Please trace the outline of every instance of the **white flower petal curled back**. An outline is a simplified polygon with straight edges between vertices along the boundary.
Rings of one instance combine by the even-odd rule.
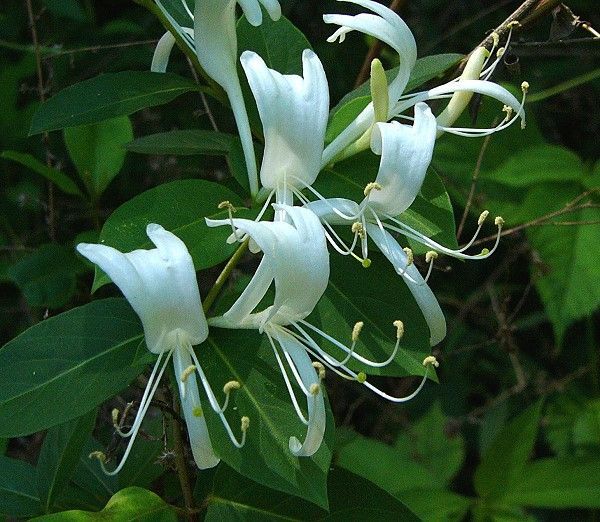
[[[269,191],[276,191],[276,203],[292,204],[291,187],[297,186],[312,185],[319,173],[329,110],[329,89],[323,66],[315,53],[307,49],[302,53],[303,77],[296,75],[284,75],[267,67],[263,59],[254,52],[246,51],[241,55],[241,62],[256,101],[263,128],[265,147],[260,173],[261,184]]]
[[[416,43],[412,33],[404,21],[394,12],[388,8],[374,1],[368,0],[338,0],[355,4],[370,10],[376,14],[361,13],[355,16],[331,14],[323,16],[324,22],[341,26],[327,41],[333,42],[337,39],[342,43],[346,33],[355,30],[373,37],[387,44],[399,54],[400,65],[396,75],[389,86],[389,108],[393,107],[401,96],[405,89],[416,60],[417,54]],[[373,104],[369,103],[365,109],[325,149],[322,160],[322,166],[326,165],[332,160],[346,147],[361,136],[374,122],[374,115]]]
[[[151,373],[131,428],[125,432],[115,425],[120,436],[131,437],[121,461],[113,471],[107,471],[101,459],[101,464],[106,474],[115,475],[121,470],[130,452],[143,420],[169,361],[172,356],[181,398],[182,408],[189,434],[194,459],[200,470],[214,467],[219,461],[212,447],[201,405],[196,377],[197,372],[212,405],[214,401],[214,395],[191,346],[205,342],[208,335],[208,325],[203,311],[192,259],[184,243],[176,236],[159,225],[149,224],[146,233],[157,248],[123,253],[107,245],[82,243],[76,246],[79,253],[101,268],[120,289],[141,320],[148,349],[159,356]],[[222,413],[223,408],[217,408],[224,423],[228,427]]]
[[[216,81],[226,91],[234,113],[243,147],[248,171],[251,193],[256,196],[258,189],[258,177],[252,137],[237,70],[237,42],[235,9],[238,2],[251,25],[257,26],[262,23],[261,3],[265,8],[273,20],[278,20],[281,15],[280,4],[274,0],[218,0],[196,1],[194,16],[194,33],[196,54],[201,65],[208,75]]]
[[[221,316],[209,319],[209,324],[214,327],[256,329],[268,337],[298,417],[308,428],[303,444],[295,437],[290,437],[290,449],[296,456],[309,456],[315,453],[321,444],[325,426],[325,412],[321,384],[325,366],[346,378],[357,381],[388,400],[402,402],[411,398],[422,388],[427,377],[427,371],[417,391],[407,397],[391,397],[348,368],[346,363],[352,358],[370,367],[381,367],[390,363],[398,353],[400,336],[398,336],[393,352],[385,362],[373,362],[355,352],[356,340],[348,347],[306,321],[327,288],[329,276],[329,257],[325,232],[318,217],[306,208],[275,204],[276,211],[288,214],[289,219],[273,222],[258,222],[242,219],[207,221],[208,226],[232,226],[250,237],[264,254],[256,274],[233,306]],[[313,338],[315,334],[329,342],[342,352],[342,360],[337,360],[324,351]],[[275,286],[274,304],[262,310],[255,310],[273,282]],[[307,419],[300,407],[292,384],[294,380],[306,398],[309,414]],[[319,361],[311,365],[307,354],[311,355]],[[293,380],[288,377],[288,369],[293,374]],[[283,358],[287,363],[287,370]]]

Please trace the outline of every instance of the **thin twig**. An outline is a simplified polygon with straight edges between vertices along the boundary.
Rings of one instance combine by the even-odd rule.
[[[35,18],[33,11],[31,0],[25,0],[28,18],[35,56],[38,91],[38,95],[41,102],[44,103],[46,99],[41,57],[40,49]],[[55,227],[54,187],[51,182],[47,182],[48,197],[47,216],[47,220],[49,229],[48,233],[51,240],[55,241],[56,232]],[[42,141],[44,146],[46,159],[46,165],[51,168],[52,167],[51,156],[48,145],[49,141],[49,135],[46,131],[42,136]]]

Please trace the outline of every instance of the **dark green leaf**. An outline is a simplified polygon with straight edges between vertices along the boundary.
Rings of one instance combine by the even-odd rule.
[[[35,468],[26,462],[2,456],[0,456],[0,514],[12,517],[27,517],[36,515],[41,512],[41,506],[36,487],[35,478]]]
[[[526,466],[521,474],[506,494],[503,500],[507,502],[530,507],[555,508],[600,508],[600,462],[599,458],[573,459],[555,459],[549,458],[536,461]]]
[[[322,520],[343,522],[365,520],[384,522],[390,520],[415,521],[419,519],[402,504],[371,483],[345,470],[336,468],[332,469],[329,475],[328,485],[330,502],[329,513],[298,499],[292,499],[282,494],[250,482],[224,467],[218,471],[214,481],[214,489],[208,500],[208,508],[206,521],[213,522],[244,521],[254,522],[281,521],[318,521]]]
[[[327,506],[326,480],[332,452],[334,421],[327,405],[327,428],[322,446],[314,456],[309,458],[297,458],[289,451],[289,437],[295,436],[303,440],[307,428],[297,417],[271,347],[266,337],[249,330],[226,330],[213,328],[207,342],[199,348],[198,355],[213,389],[218,390],[228,381],[235,379],[243,386],[232,398],[236,409],[227,413],[233,427],[238,425],[240,416],[245,415],[250,418],[250,427],[247,433],[246,445],[240,450],[234,447],[219,420],[209,407],[204,408],[207,413],[207,420],[215,450],[227,464],[243,475],[268,487],[307,499],[323,507]]]
[[[237,140],[236,136],[220,132],[210,131],[198,129],[187,129],[185,130],[177,130],[145,136],[137,139],[131,142],[126,145],[127,149],[137,153],[158,155],[162,154],[167,155],[225,155],[230,152],[233,142]]]
[[[505,425],[489,448],[484,454],[481,462],[475,473],[474,482],[475,489],[482,498],[493,499],[504,496],[522,475],[527,462],[533,449],[539,425],[543,402],[539,401],[525,410]]]
[[[129,522],[137,520],[141,521],[166,522],[177,522],[177,516],[170,506],[154,493],[138,487],[132,487],[120,491],[113,496],[102,511],[98,512],[78,511],[68,511],[51,515],[47,515],[34,519],[39,522],[81,522],[94,521]]]
[[[132,365],[137,347],[143,339],[139,320],[128,304],[122,299],[108,299],[94,302],[38,323],[5,345],[0,351],[0,437],[12,437],[26,435],[68,421],[88,412],[103,401],[124,389],[141,371],[141,367]]]
[[[56,500],[66,487],[80,459],[83,447],[94,426],[96,415],[95,409],[81,417],[54,427],[48,430],[41,449],[36,468],[37,476],[37,487],[44,512],[50,512]]]
[[[76,127],[71,127],[64,130],[64,136],[66,145],[71,158],[77,169],[80,177],[84,182],[90,194],[94,199],[99,197],[122,168],[125,158],[126,152],[124,145],[130,142],[133,138],[133,131],[130,120],[126,115],[93,124]]]
[[[0,154],[3,159],[11,160],[21,164],[50,181],[55,185],[63,192],[67,194],[82,197],[82,193],[72,179],[59,170],[47,166],[29,154],[15,151],[5,151]]]
[[[199,270],[213,266],[227,259],[235,249],[235,245],[226,245],[226,239],[232,231],[226,227],[210,228],[206,226],[205,217],[220,219],[227,217],[227,210],[218,210],[218,204],[226,199],[236,206],[242,206],[239,198],[231,191],[218,184],[202,180],[181,180],[161,185],[136,196],[115,210],[104,225],[100,237],[100,241],[123,252],[127,252],[137,249],[154,248],[146,234],[146,226],[150,223],[157,223],[180,237],[186,244],[194,260],[195,267]],[[96,276],[93,287],[94,291],[110,281],[108,277],[96,268]]]
[[[32,120],[30,135],[38,134],[42,132],[95,123],[119,116],[126,116],[144,108],[164,104],[187,92],[197,91],[198,87],[194,82],[170,73],[155,73],[148,71],[124,71],[115,73],[106,73],[71,86],[61,91],[39,107]]]
[[[84,268],[73,249],[52,243],[40,247],[35,251],[27,255],[7,270],[7,277],[21,289],[28,303],[32,306],[41,306],[51,308],[58,308],[66,305],[74,293],[76,286],[76,274]]]

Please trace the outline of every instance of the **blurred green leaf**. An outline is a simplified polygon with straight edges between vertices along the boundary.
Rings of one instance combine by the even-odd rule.
[[[475,489],[483,499],[495,499],[505,495],[522,475],[527,462],[533,449],[541,416],[542,402],[538,401],[517,416],[504,426],[494,441],[483,455],[481,462],[475,473],[474,482]]]
[[[126,116],[144,108],[164,104],[187,92],[199,91],[199,87],[194,82],[171,73],[156,73],[148,71],[124,71],[115,73],[106,73],[71,86],[63,90],[40,106],[34,115],[29,134],[34,135],[43,132],[96,123],[118,116]]]
[[[66,305],[72,297],[76,288],[76,275],[84,269],[81,262],[77,257],[73,249],[52,243],[40,247],[35,251],[25,256],[7,270],[7,277],[21,289],[29,305],[52,308],[59,308]]]
[[[232,143],[238,139],[236,136],[220,132],[210,131],[198,129],[187,129],[185,130],[177,130],[144,136],[133,141],[127,144],[126,147],[130,151],[143,154],[164,155],[227,155],[232,147]]]
[[[579,459],[555,459],[551,458],[538,460],[526,466],[521,474],[511,486],[504,497],[504,501],[524,506],[548,508],[600,508],[600,459],[596,458]]]
[[[211,267],[227,259],[237,246],[227,244],[226,239],[231,232],[226,227],[210,228],[206,226],[205,217],[216,219],[227,218],[227,210],[218,210],[218,204],[226,199],[236,206],[242,206],[238,196],[221,185],[203,180],[191,180],[176,181],[153,188],[131,199],[116,209],[104,224],[99,241],[124,252],[140,249],[154,248],[146,234],[146,228],[149,223],[157,223],[180,237],[186,244],[193,258],[197,270]],[[96,275],[93,286],[93,292],[110,281],[106,275],[96,268]],[[238,212],[238,216],[246,217],[244,212]]]
[[[128,522],[136,520],[144,520],[156,522],[177,522],[177,517],[172,508],[153,492],[137,487],[132,487],[120,491],[111,498],[103,510],[99,512],[77,511],[67,511],[32,519],[38,522],[76,522],[97,521]]]
[[[238,521],[266,522],[276,520],[297,521],[318,521],[322,520],[344,522],[352,520],[367,520],[378,521],[395,520],[410,521],[419,519],[401,503],[368,481],[342,469],[334,468],[330,472],[328,481],[329,499],[329,508],[328,512],[298,499],[292,499],[280,493],[249,482],[225,467],[221,467],[215,476],[213,492],[208,498],[207,522]]]
[[[229,330],[212,328],[208,339],[197,353],[213,389],[218,389],[233,378],[242,384],[240,391],[232,395],[233,411],[228,417],[233,427],[237,425],[241,416],[248,416],[250,420],[246,443],[241,450],[233,446],[220,420],[209,407],[205,409],[211,439],[218,455],[230,466],[243,475],[268,487],[306,499],[322,507],[327,507],[327,477],[332,453],[334,422],[326,399],[327,420],[324,441],[317,453],[311,457],[298,458],[289,451],[289,438],[294,435],[303,441],[307,429],[297,416],[267,337],[251,330]]]
[[[23,461],[2,456],[0,456],[0,514],[12,517],[28,517],[36,515],[41,512],[41,506],[36,487],[35,478],[35,468],[29,464]]]
[[[93,302],[38,323],[5,345],[0,351],[0,437],[13,437],[29,434],[62,423],[80,416],[123,389],[141,372],[142,367],[132,365],[137,346],[142,340],[142,331],[138,318],[124,299],[107,299]]]
[[[127,116],[121,116],[90,125],[66,128],[64,132],[65,141],[69,154],[90,194],[94,199],[99,198],[122,168],[125,159],[126,151],[124,145],[130,142],[133,138],[133,131],[131,123]]]
[[[47,166],[29,154],[16,151],[3,151],[0,156],[5,159],[17,162],[50,181],[55,185],[63,192],[67,194],[82,197],[83,195],[73,180],[59,170]]]
[[[66,487],[80,459],[83,447],[95,424],[96,413],[95,409],[81,417],[51,428],[47,433],[39,455],[36,470],[38,492],[44,512],[49,513],[54,505],[56,500]]]

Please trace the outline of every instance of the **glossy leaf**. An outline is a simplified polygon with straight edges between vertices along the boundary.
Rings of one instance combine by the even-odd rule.
[[[297,458],[289,451],[289,438],[293,435],[303,440],[306,429],[296,415],[268,339],[251,330],[226,330],[213,328],[207,341],[198,348],[198,356],[212,386],[216,391],[233,378],[243,385],[232,397],[235,409],[228,410],[228,417],[234,429],[238,426],[240,416],[245,415],[251,419],[245,446],[240,451],[232,445],[219,420],[208,406],[204,408],[215,449],[224,462],[243,475],[268,487],[306,499],[323,507],[327,506],[326,480],[332,453],[334,420],[327,404],[327,428],[322,446],[312,458]]]
[[[0,154],[0,157],[9,160],[16,162],[26,167],[32,171],[40,175],[52,183],[63,192],[67,194],[82,197],[82,193],[73,180],[59,170],[54,168],[49,167],[30,154],[13,151],[5,151]]]
[[[94,426],[96,415],[95,409],[81,417],[54,427],[48,430],[38,458],[36,470],[38,490],[43,509],[46,513],[50,512],[56,500],[66,487],[81,457],[83,447]]]
[[[220,132],[210,131],[199,129],[187,129],[185,130],[178,130],[148,135],[137,139],[131,142],[126,145],[127,149],[137,153],[158,155],[162,154],[167,155],[226,155],[231,149],[233,142],[237,140],[236,136]]]
[[[208,500],[207,522],[235,521],[264,522],[273,520],[300,521],[318,521],[322,520],[344,522],[351,520],[369,520],[378,521],[391,520],[413,521],[420,520],[401,503],[368,481],[340,468],[333,468],[330,473],[328,483],[330,506],[328,512],[298,499],[291,499],[279,493],[250,482],[223,466],[218,472],[214,480],[214,489]]]
[[[241,206],[240,200],[234,193],[222,186],[208,181],[191,179],[171,182],[151,189],[133,198],[117,208],[104,224],[99,241],[126,253],[136,249],[154,248],[146,234],[146,226],[150,223],[158,223],[181,238],[186,244],[193,258],[197,270],[213,266],[227,259],[235,249],[235,245],[226,245],[226,239],[231,232],[226,227],[210,228],[206,226],[205,217],[217,219],[227,218],[227,210],[218,210],[218,204],[226,199],[236,206]],[[110,281],[108,277],[96,268],[96,276],[93,287],[93,292]],[[238,215],[245,215],[242,211]]]
[[[535,441],[541,416],[542,402],[540,401],[525,410],[505,425],[491,445],[484,454],[481,462],[475,473],[474,482],[475,489],[482,498],[493,499],[504,496],[508,490],[513,489],[514,485],[522,475],[533,448]]]
[[[81,511],[73,510],[32,519],[39,522],[86,522],[110,520],[114,522],[129,522],[135,520],[151,520],[157,522],[177,522],[177,517],[172,508],[153,492],[137,487],[132,487],[120,491],[111,498],[102,511],[98,512]]]
[[[20,288],[30,306],[36,306],[52,308],[59,308],[67,304],[72,297],[76,287],[76,275],[84,268],[73,249],[52,243],[40,247],[35,251],[25,256],[7,270],[7,277]]]
[[[35,483],[35,468],[29,464],[23,461],[2,456],[0,456],[0,515],[5,515],[11,517],[26,517],[33,516],[40,513],[41,509],[40,502]]]
[[[130,142],[133,138],[133,131],[130,120],[126,115],[93,124],[76,127],[65,128],[64,135],[65,141],[69,154],[90,194],[94,198],[98,198],[106,189],[122,168],[125,158],[126,151],[124,145]]]
[[[143,369],[139,366],[132,366],[137,347],[142,341],[142,332],[138,317],[123,299],[107,299],[93,302],[38,323],[5,345],[0,351],[0,437],[12,437],[26,435],[77,418],[127,386]]]
[[[114,73],[106,73],[71,86],[61,91],[39,107],[33,118],[30,130],[30,135],[38,134],[42,132],[96,123],[115,117],[129,115],[144,108],[164,104],[187,92],[198,91],[198,86],[192,81],[170,73],[155,73],[148,71],[125,71]]]

